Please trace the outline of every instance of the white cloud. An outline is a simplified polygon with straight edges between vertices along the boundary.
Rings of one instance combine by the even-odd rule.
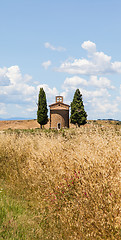
[[[119,96],[116,97],[116,100],[120,106],[121,105],[121,84],[119,88]],[[120,108],[121,109],[121,108]],[[121,111],[121,110],[120,111]]]
[[[5,86],[9,85],[10,81],[8,77],[6,75],[7,69],[5,66],[4,68],[0,68],[0,86]]]
[[[33,107],[31,108],[27,108],[26,111],[29,112],[33,112],[37,111],[37,107]]]
[[[115,71],[113,72],[121,73],[121,62],[115,62],[113,63],[112,64],[112,69]]]
[[[17,66],[12,66],[8,68],[6,74],[6,75],[9,79],[11,83],[11,84],[16,85],[14,84],[20,83],[20,82],[22,79],[21,73],[19,67]]]
[[[88,51],[89,57],[88,55],[88,59],[82,58],[84,59],[74,59],[73,61],[69,61],[69,60],[62,63],[59,68],[56,69],[56,71],[62,72],[66,72],[70,74],[74,74],[89,75],[97,75],[115,73],[121,73],[121,62],[111,62],[111,56],[109,56],[107,55],[102,52],[97,52],[96,49],[96,44],[92,42],[88,41],[85,41],[82,45],[83,48]]]
[[[73,76],[75,77],[67,78],[66,78],[64,82],[64,86],[71,86],[69,87],[74,86],[82,85],[87,86],[87,84],[88,84],[86,80],[77,76]]]
[[[44,48],[48,48],[54,51],[59,51],[59,52],[67,50],[63,47],[59,46],[60,47],[55,47],[48,42],[45,42],[44,46],[46,47]]]
[[[10,116],[14,116],[14,110],[20,118],[21,114],[23,116],[27,116],[27,113],[33,115],[34,117],[34,113],[36,116],[37,107],[36,105],[40,87],[43,87],[47,95],[47,99],[50,103],[55,102],[55,96],[59,94],[56,88],[55,87],[51,88],[46,84],[39,84],[35,86],[31,83],[32,78],[29,74],[22,75],[19,66],[10,66],[12,67],[0,69],[1,84],[6,78],[8,81],[8,83],[0,86],[0,116],[5,116],[3,115],[8,114],[10,118]]]
[[[105,64],[109,65],[111,60],[111,56],[109,56],[105,54],[102,52],[95,52],[93,56],[94,61],[95,65],[97,62],[98,67],[99,66],[103,64],[105,65]]]
[[[57,96],[59,94],[57,89],[55,87],[51,88],[46,84],[40,84],[42,85],[38,85],[37,88],[37,92],[39,93],[40,88],[43,88],[46,94],[46,96],[50,103],[53,103],[51,102],[55,101],[55,96]]]
[[[24,87],[23,92],[23,94],[26,96],[30,95],[31,96],[32,96],[34,92],[35,95],[35,87],[31,86],[29,86],[26,84],[24,84],[25,89]]]
[[[102,97],[106,97],[104,96],[109,97],[110,97],[110,95],[108,91],[106,90],[108,89],[104,89],[102,88],[98,90],[91,90],[93,91],[82,89],[81,87],[80,92],[81,90],[82,94],[86,100],[90,99],[90,100],[96,97],[97,98]]]
[[[22,76],[19,68],[16,64],[15,66],[12,66],[8,68],[4,67],[5,68],[0,68],[0,86],[8,86],[12,85],[13,86],[22,82],[27,83],[25,82],[29,82],[32,78],[30,75],[26,74],[23,76]]]
[[[93,74],[94,76],[94,71],[96,75],[97,73],[96,66],[90,61],[89,61],[85,59],[76,59],[72,62],[67,62],[67,61],[61,64],[60,68],[56,69],[57,71],[62,72],[66,72],[70,74],[79,74],[84,75]]]
[[[96,87],[101,88],[106,88],[115,89],[115,87],[111,85],[111,82],[108,78],[104,77],[99,77],[99,78],[98,80],[97,76],[91,76],[90,79],[89,84]]]
[[[121,96],[118,96],[116,97],[117,103],[121,105]],[[121,113],[121,110],[120,111]]]
[[[96,44],[90,41],[84,41],[81,46],[81,47],[91,53],[96,51]]]
[[[21,105],[17,104],[15,104],[15,106],[16,108],[21,109],[23,107]]]
[[[100,73],[103,72],[105,67],[105,74],[108,68],[114,73],[114,69],[120,70],[120,64],[115,62],[115,64],[111,63],[111,57],[106,55],[101,52],[96,52],[96,45],[88,41],[89,42],[84,42],[83,46],[88,52],[89,59],[81,59],[69,60],[63,64],[64,69],[66,68],[70,73],[77,72],[77,71],[87,75],[87,72],[89,76],[84,77],[80,77],[75,74],[75,75],[71,77],[67,77],[63,83],[62,87],[62,91],[60,94],[64,96],[64,102],[70,105],[73,98],[74,93],[77,88],[79,88],[82,94],[84,105],[87,109],[88,116],[91,116],[91,118],[104,118],[108,117],[108,118],[116,116],[116,113],[119,113],[120,109],[121,97],[121,84],[118,90],[119,92],[116,97],[111,98],[110,89],[114,89],[117,90],[111,83],[111,82],[107,77],[103,76],[98,76],[100,68]],[[59,94],[59,93],[56,87],[50,87],[49,85],[36,82],[36,87],[34,84],[35,82],[34,80],[32,84],[32,78],[29,74],[23,75],[19,67],[20,66],[12,66],[8,68],[0,68],[0,115],[1,117],[6,114],[13,114],[15,110],[19,116],[27,116],[29,114],[35,118],[37,109],[36,102],[37,104],[40,87],[44,88],[46,95],[48,104],[55,103],[55,96]],[[9,109],[10,104],[13,108]],[[92,73],[95,72],[95,74]]]
[[[78,78],[77,77],[78,81],[76,81],[76,76],[71,78],[66,78],[66,80],[64,82],[63,87],[64,91],[61,93],[64,97],[64,101],[68,103],[69,105],[72,100],[74,95],[74,93],[77,87],[79,88],[82,95],[85,108],[87,108],[87,111],[89,119],[100,118],[114,118],[114,115],[119,111],[118,106],[118,105],[116,98],[113,102],[110,94],[111,93],[107,90],[114,87],[111,84],[110,80],[104,77],[100,77],[98,80],[97,76],[91,76],[89,80],[90,81],[88,81],[84,79],[86,84],[82,86],[82,78]],[[79,82],[79,86],[78,84]]]
[[[1,68],[0,69],[0,77],[3,76],[3,78],[6,74],[7,68],[5,67]]]
[[[78,86],[79,87],[83,85],[84,86],[91,86],[100,88],[104,88],[115,89],[115,88],[112,84],[111,86],[111,82],[108,78],[104,77],[99,77],[99,78],[96,76],[92,76],[94,75],[90,76],[90,80],[88,82],[86,79],[82,78],[78,77],[80,76],[75,76],[68,78],[65,79],[63,86],[63,88],[67,88],[69,87],[74,88]]]
[[[3,79],[7,79],[8,82],[0,87],[0,101],[4,103],[18,103],[20,104],[25,102],[29,99],[31,102],[36,92],[36,90],[34,86],[28,84],[28,83],[32,78],[31,76],[27,74],[23,76],[22,75],[20,70],[18,66],[10,66],[12,67],[0,69],[1,77],[1,82],[5,80]]]
[[[4,103],[0,103],[0,116],[5,116],[7,114],[5,104]]]
[[[47,61],[42,63],[42,66],[47,70],[50,65],[51,67],[51,61],[49,60]]]
[[[96,98],[94,98],[91,103],[93,108],[93,111],[100,113],[104,113],[113,114],[119,111],[118,107],[118,103],[116,102],[112,102],[112,103],[108,100],[104,98],[103,100],[101,99],[98,100],[98,102]]]
[[[25,74],[23,78],[24,82],[28,82],[27,83],[31,81],[32,80],[32,76],[31,76],[27,74]]]

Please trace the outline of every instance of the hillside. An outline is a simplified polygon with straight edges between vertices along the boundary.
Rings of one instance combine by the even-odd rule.
[[[0,130],[5,130],[10,128],[13,129],[32,129],[39,128],[40,126],[37,122],[37,120],[9,120],[7,121],[0,121]],[[47,124],[46,127],[49,128],[49,124]]]
[[[15,129],[33,129],[40,128],[40,126],[37,121],[38,120],[35,119],[31,120],[12,120],[0,121],[0,130]],[[119,125],[121,124],[120,121],[108,120],[88,120],[86,125],[84,126],[87,127],[88,125],[88,128],[90,124],[99,125],[104,125],[108,126],[115,125]],[[49,121],[44,127],[44,128],[49,129],[50,123],[49,125]],[[75,128],[75,125],[71,124],[70,123],[70,128]]]

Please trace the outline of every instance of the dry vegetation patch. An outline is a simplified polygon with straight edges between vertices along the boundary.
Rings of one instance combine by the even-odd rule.
[[[24,239],[94,239],[120,239],[120,222],[121,218],[120,211],[120,197],[121,191],[120,180],[121,174],[120,170],[121,156],[121,128],[113,126],[111,128],[104,126],[92,125],[89,127],[83,127],[75,129],[63,130],[59,132],[53,131],[44,131],[38,130],[34,132],[25,132],[19,131],[15,133],[11,131],[0,134],[0,174],[1,178],[4,182],[4,186],[8,191],[10,195],[19,200],[24,199],[29,209],[31,209],[33,216],[28,220],[32,227],[29,231],[29,237]]]

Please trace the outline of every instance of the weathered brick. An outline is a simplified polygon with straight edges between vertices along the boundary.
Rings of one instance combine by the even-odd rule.
[[[48,107],[50,107],[50,128],[52,129],[69,128],[69,108],[70,106],[66,104],[63,103],[63,97],[61,96],[57,96],[56,99],[56,103],[52,104]]]

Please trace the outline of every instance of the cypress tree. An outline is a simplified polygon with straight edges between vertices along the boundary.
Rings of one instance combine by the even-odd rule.
[[[40,88],[38,100],[38,106],[37,117],[37,121],[40,125],[42,129],[42,125],[44,125],[48,122],[48,118],[47,113],[48,112],[46,99],[46,95],[43,89],[44,88]]]
[[[86,124],[87,116],[87,114],[84,109],[84,106],[82,98],[82,94],[81,94],[79,89],[78,88],[75,92],[73,100],[71,103],[71,115],[70,120],[71,118],[71,123],[78,125],[80,128],[80,125],[82,125]]]

